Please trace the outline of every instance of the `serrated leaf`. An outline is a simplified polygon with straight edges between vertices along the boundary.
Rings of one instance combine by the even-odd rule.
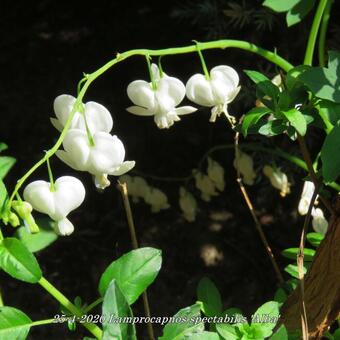
[[[297,256],[297,255],[299,252],[299,248],[289,248],[282,251],[282,255],[287,258],[290,259],[296,260]],[[315,254],[315,250],[307,248],[304,248],[304,260],[308,262],[312,261],[313,258]]]
[[[311,10],[314,6],[315,2],[315,0],[300,0],[298,4],[297,4],[293,7],[287,12],[286,17],[287,26],[290,27],[300,22]]]
[[[215,316],[219,316],[222,312],[222,301],[220,293],[214,283],[210,279],[205,277],[201,279],[198,285],[197,292],[198,300],[202,303],[201,308],[202,312],[207,316],[211,317]]]
[[[300,2],[302,0],[267,0],[263,2],[263,6],[265,6],[275,11],[276,12],[285,12],[289,10]]]
[[[198,303],[193,305],[182,309],[177,313],[173,317],[174,323],[170,323],[166,324],[163,330],[163,335],[158,340],[182,340],[187,339],[187,337],[191,336],[197,333],[202,333],[204,330],[204,324],[201,320],[200,308],[200,304]]]
[[[294,108],[287,111],[284,111],[282,112],[286,118],[287,118],[290,123],[296,130],[301,136],[304,136],[306,134],[307,128],[307,124],[303,114],[298,110],[295,108]]]
[[[13,166],[15,164],[16,160],[15,158],[6,156],[1,156],[0,159],[0,179],[3,179],[7,174]]]
[[[316,247],[318,247],[324,238],[324,235],[314,232],[310,232],[312,233],[308,233],[306,236],[307,239],[310,244]]]
[[[322,174],[326,182],[332,182],[336,180],[340,174],[340,154],[339,150],[340,138],[340,126],[335,126],[332,130],[326,137],[323,145],[321,149],[322,170]]]
[[[110,264],[101,276],[98,289],[100,294],[103,296],[112,279],[115,279],[130,305],[136,301],[140,295],[155,279],[161,267],[162,261],[161,251],[155,248],[145,247],[134,250],[124,255]]]
[[[15,238],[4,238],[0,243],[0,267],[7,273],[11,276],[19,280],[30,283],[35,283],[39,281],[42,277],[42,273],[38,263],[36,259],[32,253],[25,247],[21,241]]]
[[[114,318],[120,318],[127,317],[132,319],[133,315],[130,307],[124,295],[120,289],[115,279],[113,279],[110,283],[105,293],[103,303],[102,309],[103,321],[103,335],[102,340],[113,340],[111,339],[120,340],[133,340],[137,339],[136,337],[135,326],[132,322],[113,322]]]
[[[250,70],[246,70],[244,71],[247,75],[256,85],[257,89],[259,89],[263,94],[268,96],[271,98],[276,101],[276,97],[278,96],[280,92],[278,87],[272,83],[272,81],[266,77],[266,76],[261,73],[257,71]]]
[[[271,113],[271,112],[272,111],[267,108],[260,107],[258,108],[256,107],[249,111],[244,118],[242,124],[242,133],[244,136],[245,137],[247,136],[248,130],[251,126],[255,124],[264,116]]]
[[[2,306],[0,309],[0,340],[25,340],[29,332],[32,321],[26,314],[19,310],[15,308],[7,306]]]
[[[307,87],[311,90],[313,94],[317,97],[335,102],[340,104],[340,69],[339,65],[340,57],[340,52],[330,51],[329,56],[328,68],[318,67],[311,67],[309,68],[299,76],[299,79],[305,83]]]
[[[43,249],[47,247],[57,240],[58,236],[53,230],[53,225],[55,222],[48,218],[43,218],[35,220],[39,226],[39,233],[34,234],[28,233],[26,227],[21,227],[16,231],[15,236],[22,241],[22,243],[26,246],[28,250],[34,253]]]

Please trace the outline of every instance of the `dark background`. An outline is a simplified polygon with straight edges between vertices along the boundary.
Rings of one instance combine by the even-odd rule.
[[[311,15],[299,26],[287,29],[283,15],[277,16],[261,7],[261,1],[100,1],[87,3],[78,1],[0,1],[0,50],[0,140],[10,146],[7,154],[17,158],[17,163],[6,179],[7,186],[12,189],[16,180],[26,172],[57,139],[57,132],[48,121],[53,115],[53,99],[63,93],[76,95],[76,87],[84,72],[91,73],[114,57],[116,53],[137,48],[161,48],[190,45],[193,39],[201,41],[226,38],[248,40],[271,50],[275,49],[293,64],[301,63],[311,21]],[[209,204],[200,201],[197,220],[191,224],[184,221],[178,207],[178,189],[181,183],[171,183],[149,179],[149,183],[164,190],[169,196],[171,208],[156,215],[151,214],[149,207],[142,203],[133,206],[140,245],[163,249],[163,266],[159,276],[149,290],[149,295],[152,315],[169,316],[196,301],[196,287],[200,277],[209,276],[221,291],[225,308],[239,307],[248,315],[264,302],[272,298],[277,286],[276,278],[235,181],[232,151],[223,151],[213,155],[226,169],[226,191]],[[124,111],[130,104],[126,94],[126,86],[135,79],[148,79],[146,64],[142,57],[133,57],[113,68],[93,83],[85,97],[85,101],[93,100],[106,106],[114,117],[114,132],[124,141],[128,159],[137,161],[136,170],[148,175],[163,176],[187,176],[197,164],[201,156],[213,145],[233,142],[233,135],[223,119],[214,124],[209,123],[209,110],[201,109],[167,130],[158,130],[152,119],[134,116]],[[114,259],[131,249],[130,241],[121,200],[112,177],[112,185],[101,194],[96,191],[88,174],[75,172],[53,157],[52,165],[56,177],[68,174],[77,176],[85,183],[87,191],[86,202],[70,216],[76,228],[72,236],[63,238],[37,255],[45,276],[71,299],[78,295],[86,302],[96,300],[98,280],[105,267]],[[301,187],[301,172],[287,163],[279,163],[293,181],[292,194],[284,200],[261,176],[261,167],[272,158],[256,153],[254,159],[259,172],[257,185],[249,189],[269,240],[281,266],[287,263],[279,254],[286,246],[297,246],[301,220],[296,213],[296,207]],[[273,77],[277,72],[276,68],[260,58],[243,51],[229,49],[204,52],[209,68],[221,64],[231,65],[240,72],[243,91],[231,106],[230,112],[239,117],[253,106],[254,92],[242,69],[257,69]],[[52,317],[59,312],[59,305],[38,286],[20,283],[1,273],[1,287],[6,304],[20,309],[36,320]],[[164,71],[185,81],[193,74],[201,71],[198,55],[165,56],[162,60]],[[87,332],[80,327],[76,333],[67,333],[66,326],[51,325],[32,329],[29,339],[81,339]],[[207,245],[224,256],[213,265],[207,265],[200,255]],[[293,153],[299,153],[285,136],[269,140],[261,139],[266,145],[275,144]],[[338,26],[331,24],[328,46],[339,49]],[[320,145],[323,136],[312,131],[307,142],[312,150]],[[46,168],[42,167],[30,179],[48,179]],[[134,307],[135,315],[143,315],[142,304],[138,301]],[[145,338],[145,328],[138,330],[140,340]],[[4,234],[12,234],[11,228],[7,227]],[[339,6],[335,6],[333,17],[337,15]],[[156,334],[162,331],[155,325]],[[197,194],[192,184],[191,190]]]

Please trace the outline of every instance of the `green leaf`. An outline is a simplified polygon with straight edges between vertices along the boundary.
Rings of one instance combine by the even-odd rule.
[[[301,74],[299,77],[313,93],[317,97],[335,102],[340,104],[340,69],[339,65],[340,57],[340,52],[330,51],[329,56],[328,68],[316,67],[311,67]]]
[[[270,339],[271,340],[288,340],[288,334],[286,329],[284,325],[281,325],[278,330],[274,333]]]
[[[161,267],[162,261],[161,251],[155,248],[145,247],[134,250],[124,255],[110,264],[101,276],[98,289],[100,294],[104,295],[107,288],[112,279],[115,279],[130,305],[136,301],[140,295],[155,279]]]
[[[198,285],[197,292],[198,300],[202,303],[201,308],[202,312],[208,317],[219,316],[222,312],[222,302],[220,293],[214,283],[208,278],[204,276],[200,281]]]
[[[173,320],[177,322],[166,324],[163,330],[163,335],[157,340],[183,340],[197,333],[202,333],[204,330],[204,323],[200,319],[200,305],[201,304],[197,303],[193,305],[182,309],[174,315]]]
[[[282,255],[287,258],[290,259],[296,260],[297,259],[297,255],[299,252],[299,248],[289,248],[282,251]],[[313,258],[315,254],[315,250],[307,248],[304,248],[304,260],[309,262],[312,261]]]
[[[249,111],[244,118],[242,124],[242,132],[245,138],[247,136],[248,128],[255,124],[264,116],[271,113],[271,109],[270,111],[268,108],[260,107],[256,107]]]
[[[26,314],[19,310],[15,308],[6,306],[2,306],[0,309],[0,340],[21,340],[26,339],[29,332],[32,321]]]
[[[271,82],[271,80],[266,77],[266,76],[259,72],[250,70],[246,70],[244,71],[247,75],[256,85],[257,89],[259,89],[263,94],[268,96],[274,100],[276,100],[276,99],[280,92],[278,87]]]
[[[288,296],[286,292],[283,288],[278,288],[276,292],[274,297],[274,301],[278,302],[281,306],[284,303]]]
[[[336,180],[340,174],[340,154],[339,150],[340,138],[340,126],[335,126],[332,130],[326,137],[323,145],[321,149],[322,170],[322,174],[326,182],[332,182]]]
[[[204,331],[201,333],[194,334],[187,338],[184,339],[188,340],[219,340],[220,338],[218,334],[213,332]]]
[[[312,233],[308,233],[306,236],[307,239],[310,244],[316,247],[318,247],[323,239],[324,239],[324,235],[314,232],[310,232]]]
[[[28,233],[26,227],[22,226],[16,231],[15,236],[21,240],[23,244],[27,247],[28,250],[34,253],[43,249],[47,247],[51,244],[57,240],[58,236],[53,230],[53,225],[55,222],[48,218],[42,218],[36,220],[40,230],[39,233],[34,234]]]
[[[319,103],[319,108],[326,116],[330,122],[331,124],[336,125],[340,120],[340,104],[335,103],[331,101],[325,100],[321,100]]]
[[[266,337],[272,334],[272,330],[273,330],[278,321],[280,316],[279,307],[279,303],[275,301],[269,301],[258,308],[256,312],[252,315],[252,321],[251,326],[257,325],[261,330],[261,332],[263,332],[264,337]]]
[[[110,283],[105,293],[102,309],[102,314],[104,318],[103,323],[103,335],[102,340],[110,340],[114,339],[119,340],[132,340],[137,339],[136,337],[135,326],[132,321],[133,314],[129,305],[124,295],[120,289],[115,279],[113,279]],[[123,317],[129,318],[126,321],[130,320],[130,322],[113,322],[119,319],[112,319],[115,318],[125,318]]]
[[[337,328],[333,334],[333,340],[340,340],[340,328],[338,328],[338,330]]]
[[[8,149],[8,147],[5,143],[1,143],[0,141],[0,152],[4,151],[4,150]]]
[[[32,253],[25,247],[21,241],[15,238],[6,238],[1,241],[0,246],[0,267],[11,276],[19,280],[30,283],[35,283],[39,281],[42,277],[42,273],[38,263],[36,259]]]
[[[3,181],[0,178],[0,217],[2,212],[3,206],[7,198],[7,196],[8,196],[6,187]]]
[[[282,133],[286,130],[287,126],[285,125],[284,121],[279,119],[274,119],[276,120],[271,120],[266,123],[260,127],[258,131],[260,133],[259,134],[267,136],[273,136],[278,135]]]
[[[297,265],[290,264],[284,268],[285,271],[293,277],[299,279],[298,269]],[[304,274],[306,274],[307,270],[306,265],[304,267]]]
[[[293,7],[287,12],[286,17],[287,26],[290,27],[300,22],[311,10],[314,6],[315,2],[315,0],[300,0],[298,4],[297,4]]]
[[[0,156],[0,179],[3,179],[7,174],[14,164],[15,164],[16,160],[15,158],[6,156],[2,156],[1,158]]]
[[[282,112],[291,124],[301,136],[304,136],[306,134],[307,128],[307,124],[305,119],[303,115],[300,111],[295,108],[294,108],[287,111],[284,111]]]
[[[241,338],[238,335],[237,328],[235,325],[227,323],[217,323],[216,325],[216,329],[217,331],[223,339],[230,340],[236,340]]]
[[[263,2],[263,6],[265,6],[271,9],[276,12],[286,12],[292,8],[300,2],[302,0],[267,0]]]

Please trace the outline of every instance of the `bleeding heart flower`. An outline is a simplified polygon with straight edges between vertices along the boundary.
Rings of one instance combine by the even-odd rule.
[[[23,194],[25,201],[31,204],[36,211],[49,215],[51,219],[55,220],[57,222],[55,231],[61,235],[70,235],[74,230],[73,224],[66,218],[69,213],[81,205],[85,197],[85,189],[81,181],[74,177],[68,176],[64,176],[57,179],[54,184],[54,191],[51,191],[51,183],[41,180],[35,181],[29,184],[25,189]]]
[[[271,183],[273,187],[279,190],[280,190],[280,195],[283,197],[290,193],[290,183],[289,183],[287,175],[277,168],[274,168],[268,165],[265,165],[263,169],[263,173],[267,176]]]
[[[220,164],[209,157],[208,158],[208,165],[207,172],[208,176],[212,181],[214,183],[216,187],[219,191],[223,191],[225,189],[224,170],[222,166]]]
[[[238,152],[239,156],[237,161],[236,156],[233,163],[235,169],[238,169],[243,178],[243,182],[248,185],[253,185],[256,177],[256,173],[254,170],[253,163],[253,159],[247,154],[239,150]]]
[[[86,120],[89,130],[93,133],[98,131],[109,132],[112,130],[113,125],[113,121],[110,112],[102,105],[95,102],[91,101],[84,104],[81,104],[81,106],[75,114],[72,120],[70,128],[80,129],[86,131],[86,126],[84,116],[86,117]],[[77,99],[70,95],[63,94],[57,97],[54,101],[54,109],[57,119],[51,117],[50,119],[54,127],[55,127],[61,132],[75,103]]]
[[[133,168],[136,162],[132,161],[124,161],[125,155],[125,149],[123,144],[118,137],[105,132],[95,132],[92,137],[93,137],[94,145],[90,145],[86,131],[75,129],[71,129],[67,133],[63,142],[64,150],[57,151],[56,155],[63,161],[73,169],[81,171],[87,171],[95,176],[95,185],[99,188],[103,189],[111,183],[107,180],[107,175],[112,175],[119,176],[127,172]]]
[[[197,202],[194,196],[188,191],[183,187],[180,187],[179,194],[180,196],[179,201],[179,205],[183,213],[183,217],[189,222],[194,222],[196,218],[197,210]]]
[[[215,122],[216,117],[224,113],[228,119],[235,123],[235,118],[229,115],[227,108],[228,104],[232,102],[240,91],[239,80],[238,74],[231,66],[221,65],[211,69],[210,74],[210,78],[208,81],[203,74],[195,74],[189,79],[186,85],[186,93],[188,98],[195,103],[205,107],[212,107],[211,112],[210,122]]]
[[[328,222],[324,216],[324,215],[323,211],[319,208],[313,208],[312,211],[312,218],[313,216],[312,223],[313,230],[320,234],[325,235],[327,231],[328,227]]]
[[[299,203],[298,207],[298,211],[300,215],[306,215],[308,211],[309,207],[315,188],[315,186],[313,182],[309,181],[305,181],[301,197]]]
[[[181,103],[185,96],[185,86],[179,79],[165,75],[160,76],[157,66],[152,63],[152,71],[156,87],[154,89],[152,83],[142,80],[138,80],[134,81],[128,85],[127,92],[129,98],[136,106],[127,107],[127,111],[133,114],[143,116],[154,116],[154,120],[158,128],[170,128],[175,122],[180,120],[179,116],[191,113],[197,110],[197,109],[191,106],[184,106],[176,108],[176,106]]]

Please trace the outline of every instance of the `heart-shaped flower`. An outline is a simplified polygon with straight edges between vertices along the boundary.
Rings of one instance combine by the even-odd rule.
[[[70,176],[64,176],[57,179],[54,184],[54,191],[51,191],[51,183],[41,180],[35,181],[29,184],[25,189],[23,194],[25,201],[31,204],[36,211],[49,215],[51,219],[55,220],[57,222],[56,227],[56,231],[61,235],[70,235],[74,230],[73,224],[66,218],[69,213],[81,205],[85,197],[85,189],[81,181],[74,177]]]
[[[186,93],[188,98],[196,104],[206,107],[212,107],[211,112],[210,122],[215,122],[216,117],[224,113],[228,119],[234,122],[235,118],[229,115],[227,110],[228,104],[232,102],[240,91],[239,80],[238,74],[231,66],[221,65],[211,69],[210,73],[210,77],[209,81],[203,74],[195,74],[189,79],[186,85]]]
[[[256,172],[254,171],[253,160],[249,155],[239,150],[238,153],[238,159],[235,157],[233,164],[235,169],[239,169],[238,170],[242,176],[243,180],[244,183],[248,185],[253,185],[256,177]]]
[[[152,71],[156,88],[153,88],[153,84],[143,80],[138,80],[134,81],[128,85],[127,92],[129,99],[136,105],[127,108],[127,111],[133,114],[143,116],[154,116],[154,121],[159,128],[170,128],[175,122],[180,120],[179,116],[191,113],[197,110],[197,109],[191,106],[184,106],[176,108],[176,106],[181,103],[185,96],[185,86],[179,79],[165,75],[160,76],[157,66],[153,64],[152,67]]]
[[[273,187],[279,190],[280,190],[280,195],[283,197],[290,193],[290,186],[291,184],[289,183],[287,175],[277,168],[274,168],[268,165],[265,165],[263,169],[263,173],[267,176],[271,183]]]
[[[298,207],[298,211],[300,215],[306,215],[308,212],[309,207],[315,188],[315,186],[313,182],[309,181],[305,181],[302,192]],[[318,202],[314,202],[315,205]]]
[[[132,161],[124,161],[125,155],[125,149],[123,144],[118,137],[105,132],[95,132],[92,137],[93,137],[94,145],[90,145],[87,134],[86,132],[78,129],[70,129],[66,135],[63,144],[64,150],[57,151],[56,155],[63,161],[73,169],[81,171],[87,171],[95,176],[95,183],[97,187],[103,189],[111,183],[107,179],[107,175],[112,175],[119,176],[127,172],[133,168],[136,162]]]
[[[113,125],[113,121],[110,112],[102,105],[95,102],[91,101],[80,105],[82,105],[74,115],[71,124],[70,128],[74,128],[79,129],[86,131],[86,124],[86,122],[92,134],[97,131],[111,132]],[[70,95],[63,94],[57,97],[54,101],[54,109],[57,119],[51,117],[50,119],[54,127],[55,127],[61,132],[77,99]],[[84,115],[87,118],[85,123]]]

